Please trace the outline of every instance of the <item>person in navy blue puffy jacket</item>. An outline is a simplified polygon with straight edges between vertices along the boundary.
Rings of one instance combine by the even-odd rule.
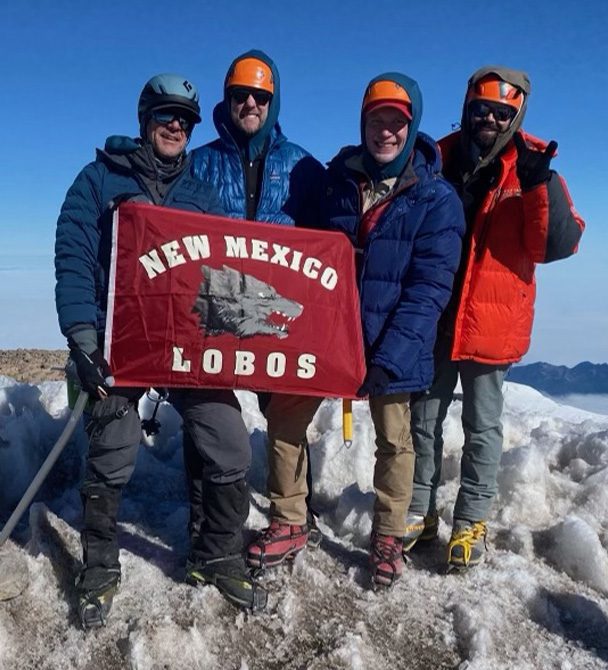
[[[464,224],[462,205],[455,191],[440,174],[441,164],[437,146],[430,137],[419,131],[422,112],[422,99],[417,83],[406,75],[386,72],[370,81],[364,96],[361,115],[361,145],[343,148],[329,164],[327,178],[327,206],[328,228],[345,232],[356,249],[362,323],[368,373],[358,395],[367,396],[376,433],[375,499],[370,556],[370,570],[374,584],[391,585],[403,571],[402,543],[408,507],[412,493],[414,454],[410,429],[410,393],[427,390],[433,381],[433,350],[439,316],[450,298],[454,274],[459,262]]]
[[[139,98],[138,113],[141,138],[114,136],[107,139],[104,150],[98,150],[96,160],[84,167],[68,191],[57,224],[55,254],[57,312],[62,333],[67,337],[71,362],[81,389],[88,392],[92,402],[87,430],[90,440],[85,474],[81,489],[85,518],[82,531],[83,565],[77,581],[80,617],[84,628],[105,624],[121,575],[116,526],[122,491],[134,469],[141,433],[137,404],[145,389],[112,387],[111,370],[102,353],[106,318],[113,210],[121,201],[128,200],[222,215],[223,210],[213,187],[192,175],[186,147],[195,125],[201,121],[197,88],[184,77],[174,74],[157,75],[146,83]],[[171,389],[171,400],[183,417],[184,430],[201,457],[200,479],[204,481],[203,510],[206,516],[188,556],[187,579],[191,584],[212,583],[234,604],[252,609],[265,605],[265,594],[250,577],[242,556],[242,528],[248,515],[249,497],[245,476],[251,461],[249,438],[233,391],[206,389]]]
[[[236,57],[228,69],[224,84],[224,98],[215,107],[213,115],[219,138],[193,151],[193,173],[217,186],[223,208],[230,217],[290,226],[316,228],[320,226],[325,168],[305,150],[285,137],[278,122],[280,106],[280,85],[278,68],[263,51],[251,50]],[[290,503],[302,494],[304,500],[311,488],[306,429],[323,398],[285,394],[258,393],[259,405],[268,422],[268,492],[271,502],[271,523],[248,548],[248,564],[256,568],[276,565],[308,546],[319,546],[321,535],[308,499],[303,511]],[[201,517],[196,484],[191,489],[191,527],[195,533]],[[285,467],[292,473],[292,462],[298,463],[294,481],[285,480],[280,474]],[[197,454],[185,441],[187,460],[196,469]]]

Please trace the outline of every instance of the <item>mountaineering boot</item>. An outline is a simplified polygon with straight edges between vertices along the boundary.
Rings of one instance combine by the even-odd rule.
[[[403,551],[408,552],[419,542],[429,542],[434,540],[438,537],[439,518],[437,512],[434,512],[425,516],[414,514],[408,514],[406,521],[406,530],[403,539]]]
[[[205,585],[214,585],[227,600],[238,607],[256,612],[265,608],[267,601],[267,593],[252,577],[250,573],[246,568],[244,560],[241,556],[235,555],[202,561],[198,561],[189,559],[186,568],[186,582],[192,586]]]
[[[314,549],[318,548],[321,544],[323,537],[322,531],[320,529],[317,524],[317,519],[314,513],[309,510],[307,514],[308,536],[307,543],[307,547]]]
[[[448,548],[448,571],[456,569],[461,570],[477,565],[483,560],[487,547],[486,539],[487,535],[487,525],[484,521],[472,522],[461,520],[455,520],[453,529]]]
[[[309,534],[307,525],[293,525],[280,523],[277,519],[273,519],[269,527],[263,530],[258,537],[247,549],[247,562],[250,567],[261,569],[277,566],[285,560],[293,558],[306,547]]]
[[[379,534],[374,532],[372,535],[369,561],[373,586],[391,587],[401,576],[404,568],[403,545],[401,538],[397,537]]]
[[[121,578],[120,568],[112,569],[98,567],[83,570],[78,577],[76,583],[78,598],[78,610],[81,623],[84,629],[88,629],[106,625],[108,615],[112,606],[113,598],[119,587]]]
[[[78,609],[81,622],[84,628],[89,628],[105,625],[112,605],[112,601],[120,583],[121,576],[116,528],[118,509],[120,504],[121,494],[120,490],[100,485],[93,485],[83,489],[82,496],[84,508],[84,525],[81,535],[83,550],[83,567],[76,581],[76,587],[78,598]]]

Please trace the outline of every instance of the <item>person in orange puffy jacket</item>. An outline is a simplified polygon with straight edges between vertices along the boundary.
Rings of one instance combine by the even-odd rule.
[[[435,375],[432,388],[412,401],[412,431],[416,458],[413,498],[409,508],[404,550],[410,550],[416,542],[435,539],[438,529],[436,494],[440,479],[443,446],[442,427],[459,375],[463,393],[462,418],[465,440],[462,457],[460,487],[454,509],[452,533],[448,549],[448,569],[465,569],[482,561],[485,554],[488,514],[497,489],[497,475],[502,449],[502,384],[509,365],[520,360],[529,348],[535,297],[535,265],[565,258],[575,253],[585,224],[574,209],[564,180],[550,167],[558,143],[539,140],[521,129],[531,88],[526,73],[494,65],[478,69],[469,80],[462,114],[461,129],[440,140],[445,176],[457,190],[463,202],[467,224],[462,257],[450,303],[442,316],[435,351]]]

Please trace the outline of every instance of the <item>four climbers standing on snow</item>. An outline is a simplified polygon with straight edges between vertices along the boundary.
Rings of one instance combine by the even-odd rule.
[[[201,120],[197,89],[181,75],[156,75],[144,86],[139,102],[140,139],[112,135],[68,191],[58,222],[56,242],[56,301],[61,331],[67,338],[79,385],[91,395],[87,428],[90,442],[83,485],[83,566],[77,581],[80,615],[85,628],[104,623],[121,576],[116,526],[122,491],[133,471],[141,434],[137,404],[145,389],[113,388],[103,353],[113,209],[125,199],[284,225],[344,231],[355,247],[367,374],[358,396],[367,396],[376,433],[375,498],[369,564],[373,584],[390,586],[404,572],[403,552],[438,535],[438,499],[443,441],[442,427],[459,374],[462,382],[464,443],[460,487],[448,551],[448,566],[464,569],[483,560],[488,519],[502,447],[502,384],[507,368],[528,350],[533,313],[535,264],[564,258],[575,252],[584,224],[574,210],[563,180],[549,167],[557,145],[544,143],[520,130],[531,85],[524,73],[500,67],[484,67],[471,76],[463,108],[461,130],[438,143],[419,131],[423,101],[417,83],[401,73],[386,73],[371,80],[362,101],[359,145],[342,148],[325,171],[319,162],[284,136],[278,123],[280,93],[278,69],[264,52],[253,50],[236,57],[226,74],[223,97],[212,114],[219,138],[189,154],[185,151],[193,128]],[[248,470],[252,455],[238,400],[232,391],[208,389],[170,389],[170,400],[182,416],[185,460],[190,496],[190,550],[185,575],[189,584],[213,584],[234,604],[252,610],[264,608],[267,595],[245,566],[269,568],[320,542],[320,536],[311,507],[306,430],[322,399],[288,394],[258,394],[260,408],[268,420],[270,523],[244,552],[242,531],[249,512]]]

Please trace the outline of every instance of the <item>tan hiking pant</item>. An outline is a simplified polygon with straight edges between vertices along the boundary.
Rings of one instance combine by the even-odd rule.
[[[405,521],[412,495],[412,489],[414,465],[414,452],[410,427],[410,393],[402,393],[370,398],[370,410],[376,433],[376,461],[374,473],[374,485],[376,492],[376,498],[374,509],[373,530],[381,534],[400,537],[405,534]]]
[[[306,430],[323,398],[274,394],[266,410],[269,440],[268,451],[268,492],[271,502],[271,517],[292,525],[304,525],[307,515],[306,498],[308,491],[306,479],[308,465],[305,446]],[[370,409],[376,432],[376,462],[374,476],[376,495],[373,529],[385,535],[402,536],[405,531],[405,520],[411,497],[414,462],[414,453],[410,430],[409,393],[370,398]]]
[[[307,517],[306,497],[308,492],[306,479],[308,466],[305,444],[307,428],[324,398],[319,397],[278,394],[273,394],[265,412],[268,424],[268,494],[271,502],[270,515],[281,522],[296,525],[305,525]]]

